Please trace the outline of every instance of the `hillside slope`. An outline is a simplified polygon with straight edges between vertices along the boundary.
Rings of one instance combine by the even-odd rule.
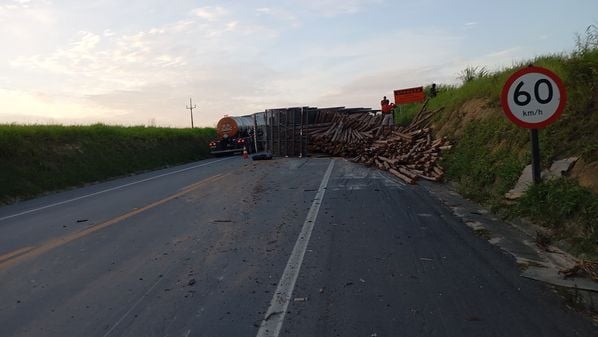
[[[438,95],[429,102],[430,109],[445,108],[435,117],[434,128],[437,135],[447,137],[456,145],[445,157],[443,164],[449,180],[457,184],[461,193],[467,197],[490,206],[496,211],[506,216],[523,216],[548,228],[550,233],[543,239],[557,241],[574,253],[586,258],[598,258],[598,198],[598,44],[588,44],[570,54],[543,56],[497,73],[489,73],[483,68],[470,68],[465,71],[464,83],[460,86],[441,86]],[[531,162],[529,130],[516,127],[503,115],[499,96],[502,87],[512,73],[529,64],[549,68],[562,78],[568,91],[569,100],[564,113],[558,121],[539,132],[542,162],[544,169],[554,160],[575,156],[580,158],[569,177],[531,187],[523,198],[514,204],[505,202],[504,195],[514,186],[524,167]],[[405,110],[405,119],[418,107],[412,106]]]

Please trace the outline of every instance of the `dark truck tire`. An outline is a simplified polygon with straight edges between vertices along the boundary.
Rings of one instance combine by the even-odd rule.
[[[260,154],[254,155],[252,156],[252,160],[271,160],[272,158],[272,154],[270,153],[266,153],[264,154]]]

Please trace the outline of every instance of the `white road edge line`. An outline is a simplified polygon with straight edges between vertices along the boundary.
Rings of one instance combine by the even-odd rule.
[[[333,169],[335,160],[332,159],[319,187],[318,191],[313,201],[302,228],[277,287],[263,320],[257,333],[256,337],[278,337],[283,324],[286,313],[294,288],[304,257],[317,216],[325,194],[327,185]]]
[[[197,168],[209,165],[226,160],[228,160],[235,157],[229,157],[194,166],[162,174],[148,178],[137,181],[114,187],[100,191],[85,195],[74,198],[51,204],[37,208],[25,211],[0,218],[0,222],[1,221],[24,215],[28,214],[45,209],[62,205],[90,197],[109,192],[127,187],[156,179],[175,174],[191,170]]]

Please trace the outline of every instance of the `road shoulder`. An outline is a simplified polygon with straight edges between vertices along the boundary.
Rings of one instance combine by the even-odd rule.
[[[598,310],[595,303],[598,303],[598,283],[589,278],[579,276],[565,277],[562,272],[575,266],[577,260],[570,254],[554,246],[540,247],[536,242],[536,233],[538,226],[516,219],[512,221],[505,221],[484,207],[463,197],[451,185],[427,182],[423,182],[419,184],[431,195],[437,199],[468,227],[477,234],[514,257],[523,277],[538,281],[558,287],[559,293],[574,291],[576,299],[574,304],[592,312],[596,321]]]

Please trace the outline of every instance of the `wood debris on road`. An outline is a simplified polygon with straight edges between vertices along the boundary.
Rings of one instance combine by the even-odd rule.
[[[381,129],[383,115],[363,114],[334,114],[321,123],[311,125],[305,131],[310,137],[310,151],[323,153],[350,158],[353,162],[366,164],[387,171],[406,182],[413,185],[418,179],[424,179],[432,181],[440,181],[444,175],[444,171],[439,162],[442,157],[440,152],[452,148],[446,138],[435,139],[430,126],[432,118],[440,109],[432,111],[426,109],[425,104],[408,126],[394,126],[390,128]]]
[[[568,277],[583,276],[584,274],[590,277],[594,281],[598,282],[598,262],[594,261],[586,260],[579,260],[574,266],[568,269],[562,270],[558,272],[564,275],[564,277]]]

